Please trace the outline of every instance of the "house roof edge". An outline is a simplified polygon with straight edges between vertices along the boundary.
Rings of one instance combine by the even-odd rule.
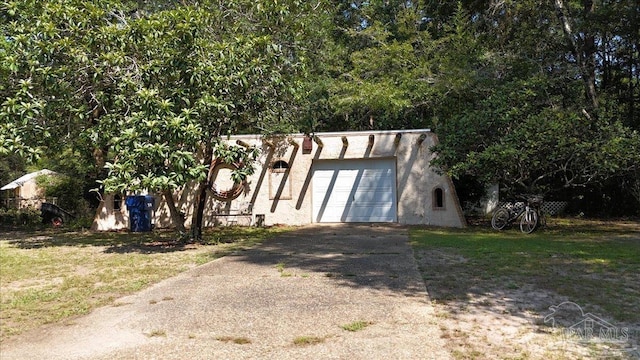
[[[374,130],[354,131],[332,132],[318,132],[312,134],[320,137],[324,136],[331,137],[343,136],[366,135],[393,135],[399,133],[424,133],[426,132],[431,133],[431,129],[425,128],[427,129],[413,129],[391,130]],[[231,135],[228,139],[257,139],[270,136],[269,135],[251,134],[245,134],[243,135]],[[305,135],[304,133],[292,133],[290,134],[273,134],[273,136],[284,136],[301,137]]]

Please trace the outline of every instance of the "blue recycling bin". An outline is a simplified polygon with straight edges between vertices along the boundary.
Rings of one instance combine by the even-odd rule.
[[[154,200],[153,196],[146,195],[134,195],[132,196],[127,196],[125,203],[129,212],[130,231],[135,232],[148,232],[152,230],[152,221],[154,204]]]

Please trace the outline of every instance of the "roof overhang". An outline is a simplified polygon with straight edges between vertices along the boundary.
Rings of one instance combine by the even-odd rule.
[[[23,176],[0,188],[0,190],[10,190],[18,188],[22,186],[27,182],[39,176],[44,175],[56,175],[59,173],[46,169],[41,170],[24,175]]]

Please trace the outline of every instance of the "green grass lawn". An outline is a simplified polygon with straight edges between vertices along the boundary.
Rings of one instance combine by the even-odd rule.
[[[626,323],[639,323],[640,316],[640,223],[611,223],[555,219],[547,228],[527,236],[514,229],[497,233],[486,226],[462,229],[412,228],[410,232],[416,256],[426,252],[437,255],[435,262],[418,262],[432,301],[457,307],[479,292],[490,297],[504,290],[534,289],[559,295],[584,306],[585,310]],[[146,234],[112,233],[71,233],[54,231],[0,234],[0,340],[48,323],[72,321],[74,316],[85,314],[99,306],[114,305],[116,299],[138,291],[171,276],[234,251],[255,245],[287,228],[223,228],[205,233],[205,244],[186,244],[174,241],[174,234],[170,232],[155,232]],[[555,303],[545,303],[542,312]],[[286,264],[280,265],[284,272]]]
[[[415,250],[436,251],[450,261],[442,261],[420,267],[432,299],[439,302],[463,301],[469,297],[471,290],[491,292],[497,289],[515,289],[527,285],[563,296],[578,304],[583,304],[588,309],[592,307],[619,321],[634,323],[640,321],[640,223],[600,222],[576,220],[553,220],[546,229],[525,236],[516,229],[499,232],[492,230],[489,226],[468,228],[460,230],[444,229],[412,229],[411,240]]]
[[[169,232],[137,233],[72,233],[52,231],[0,234],[0,340],[36,327],[86,313],[97,307],[114,303],[117,298],[133,293],[169,277],[234,251],[254,245],[287,228],[221,228],[204,233],[204,244],[186,244],[175,240],[175,233]]]

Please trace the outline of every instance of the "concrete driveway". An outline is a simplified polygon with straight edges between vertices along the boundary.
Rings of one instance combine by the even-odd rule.
[[[99,309],[66,325],[51,325],[2,344],[0,359],[344,359],[447,359],[451,357],[444,349],[444,343],[424,285],[416,266],[405,228],[397,226],[333,225],[305,227],[265,242],[256,248],[219,259],[160,283],[135,295],[117,300],[116,305]],[[342,326],[359,321],[369,325],[358,331],[345,331]]]

